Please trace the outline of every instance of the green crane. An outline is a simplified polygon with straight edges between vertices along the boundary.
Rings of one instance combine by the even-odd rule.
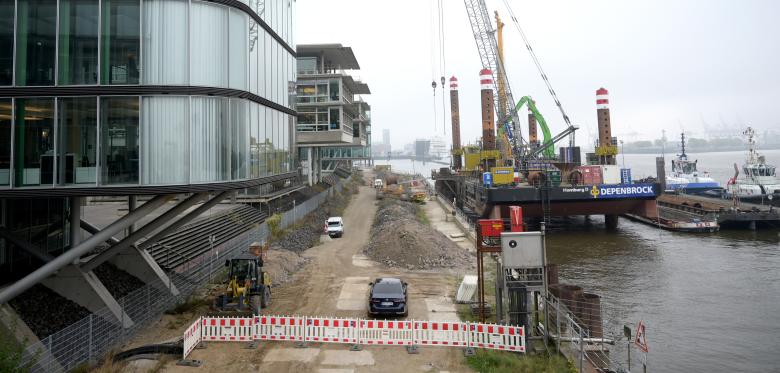
[[[555,158],[555,151],[551,134],[544,118],[537,109],[533,101],[530,96],[523,96],[518,102],[515,108],[515,112],[519,113],[523,105],[528,105],[529,109],[535,118],[542,131],[544,137],[541,148],[543,148],[543,153],[545,157],[550,159]]]

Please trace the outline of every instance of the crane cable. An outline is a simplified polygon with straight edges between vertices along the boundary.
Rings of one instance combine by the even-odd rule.
[[[540,63],[525,34],[513,12],[512,9],[507,0],[503,0],[513,22],[520,34],[536,66],[550,93],[561,113],[566,124],[570,127],[572,126],[569,117],[565,112],[560,101]]]
[[[433,101],[434,125],[434,133],[436,132],[438,119],[437,117],[436,98],[435,96],[436,92],[436,88],[437,84],[435,79],[436,59],[435,51],[436,47],[436,38],[434,9],[433,2],[431,2],[430,11],[430,23],[431,27],[430,32],[430,41],[431,43],[430,47],[431,67],[431,77],[432,81],[431,85],[433,90]]]
[[[441,70],[441,84],[442,94],[441,98],[442,102],[442,122],[443,132],[446,137],[447,132],[446,127],[446,113],[445,90],[445,78],[446,64],[444,40],[444,21],[443,0],[438,0],[439,20],[439,47]]]

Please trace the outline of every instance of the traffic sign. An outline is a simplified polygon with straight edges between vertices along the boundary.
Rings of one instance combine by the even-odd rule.
[[[646,353],[648,352],[648,348],[645,331],[645,327],[644,322],[640,321],[637,327],[636,336],[634,340],[635,345],[641,350]]]

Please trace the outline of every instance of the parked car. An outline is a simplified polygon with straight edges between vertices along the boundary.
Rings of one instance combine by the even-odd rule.
[[[407,288],[407,283],[397,278],[379,278],[370,284],[369,301],[369,315],[373,316],[382,315],[394,315],[407,316],[408,312],[407,301],[408,301]]]
[[[383,188],[384,184],[382,179],[375,179],[374,182],[374,188],[379,189]]]
[[[341,237],[344,232],[344,226],[342,217],[330,217],[327,221],[326,227],[327,233],[331,238],[336,237]]]

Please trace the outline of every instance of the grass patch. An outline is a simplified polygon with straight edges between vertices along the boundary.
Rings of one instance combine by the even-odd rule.
[[[271,234],[271,239],[276,239],[282,237],[284,234],[284,230],[280,228],[281,223],[282,215],[277,212],[270,217],[266,219],[266,222]]]
[[[430,221],[427,216],[426,212],[419,206],[421,205],[415,205],[415,216],[417,220],[421,223],[425,225],[430,225]]]
[[[477,350],[475,356],[467,357],[467,364],[476,371],[483,373],[558,373],[575,373],[576,369],[570,361],[559,355],[552,355],[544,354],[536,355],[520,354],[508,352],[491,350]]]

